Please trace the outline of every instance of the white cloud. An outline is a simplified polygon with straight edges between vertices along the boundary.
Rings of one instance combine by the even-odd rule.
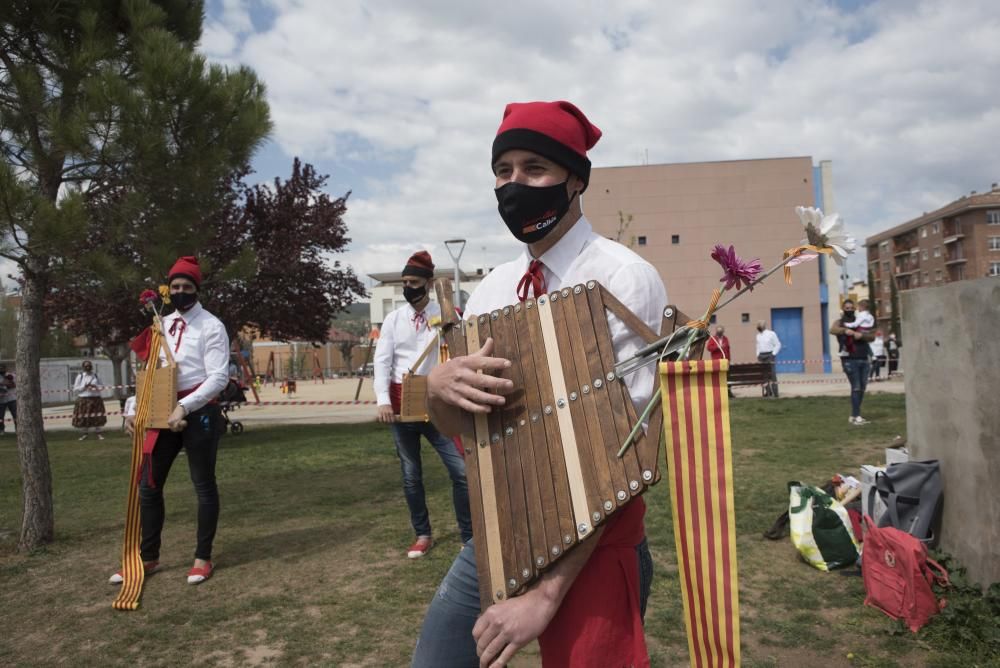
[[[469,237],[470,264],[494,264],[518,251],[496,214],[488,152],[505,103],[516,100],[571,99],[606,133],[591,155],[595,165],[635,164],[647,150],[651,163],[801,155],[833,160],[836,198],[851,233],[860,238],[941,205],[971,189],[982,190],[999,178],[992,147],[1000,137],[1000,110],[996,102],[995,73],[1000,65],[1000,19],[991,0],[869,3],[850,13],[822,0],[736,3],[713,0],[685,5],[642,0],[572,3],[512,0],[499,5],[391,0],[353,3],[318,0],[270,1],[276,18],[265,32],[255,34],[244,4],[228,1],[206,30],[205,51],[252,65],[267,84],[275,124],[274,139],[286,153],[311,161],[370,160],[377,168],[387,155],[386,180],[350,198],[348,218],[354,243],[343,259],[363,273],[395,269],[418,246],[432,248],[448,264],[441,240],[455,236]]]

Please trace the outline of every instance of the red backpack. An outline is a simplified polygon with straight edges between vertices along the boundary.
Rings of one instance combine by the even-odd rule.
[[[893,527],[878,528],[867,514],[864,518],[866,530],[862,556],[862,571],[866,592],[865,604],[881,610],[894,619],[903,619],[914,633],[945,606],[945,599],[938,600],[931,587],[935,581],[941,586],[949,586],[947,570],[928,556],[925,546],[915,537]]]

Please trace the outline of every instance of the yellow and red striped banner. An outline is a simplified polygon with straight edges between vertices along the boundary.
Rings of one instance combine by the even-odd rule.
[[[145,571],[140,552],[141,534],[141,523],[139,497],[139,483],[143,458],[143,444],[146,437],[146,425],[148,424],[154,378],[152,370],[158,363],[162,339],[159,326],[154,326],[152,329],[147,367],[148,371],[143,376],[143,383],[137,390],[137,400],[127,507],[122,553],[122,573],[123,581],[118,595],[113,602],[113,608],[119,610],[134,610],[138,608],[144,582]]]
[[[728,360],[661,362],[660,373],[674,531],[691,666],[702,668],[737,668],[740,664],[740,634],[730,426],[727,385]]]

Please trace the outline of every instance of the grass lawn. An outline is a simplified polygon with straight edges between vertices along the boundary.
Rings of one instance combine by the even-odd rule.
[[[446,473],[437,461],[425,457],[425,476],[438,545],[423,560],[409,561],[402,552],[412,538],[390,434],[377,424],[251,428],[241,437],[223,437],[218,469],[223,511],[215,549],[216,577],[196,588],[184,583],[194,547],[195,501],[182,455],[166,488],[168,511],[162,558],[167,569],[148,580],[141,608],[128,614],[111,610],[114,589],[105,580],[118,564],[130,447],[123,435],[79,443],[71,432],[52,432],[49,442],[56,495],[57,541],[30,557],[13,552],[20,520],[20,485],[14,439],[0,442],[0,665],[271,665],[406,666],[426,605],[459,548]],[[937,620],[916,636],[878,612],[864,607],[862,579],[815,571],[799,561],[789,541],[767,542],[760,535],[786,506],[789,479],[821,483],[835,472],[856,473],[859,464],[880,461],[883,447],[905,429],[903,395],[874,395],[865,400],[870,424],[860,428],[847,425],[847,398],[739,399],[732,409],[744,666],[995,666],[979,641],[951,642]],[[654,666],[686,666],[686,649],[666,483],[648,493],[647,529],[657,568],[645,624]],[[529,646],[514,665],[537,665],[537,650]]]

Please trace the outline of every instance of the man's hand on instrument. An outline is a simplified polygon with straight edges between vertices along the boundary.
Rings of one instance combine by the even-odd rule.
[[[130,435],[134,435],[135,429],[135,416],[130,415],[125,417],[125,423],[124,427],[126,432]]]
[[[534,640],[545,630],[558,608],[549,598],[537,590],[528,590],[525,594],[491,606],[478,619],[473,630],[473,636],[476,641],[481,668],[505,666],[522,647]]]
[[[509,360],[491,357],[493,346],[493,338],[488,338],[485,343],[478,351],[466,356],[457,357],[435,367],[428,376],[428,396],[472,413],[489,413],[494,406],[504,406],[505,398],[501,395],[514,390],[512,381],[491,375],[490,372],[509,368],[511,364]]]
[[[182,431],[188,425],[184,418],[186,417],[186,411],[182,405],[178,404],[168,418],[168,425],[171,431],[178,432]]]
[[[397,421],[396,415],[395,415],[391,405],[379,405],[377,408],[377,420],[382,423],[391,423]]]

